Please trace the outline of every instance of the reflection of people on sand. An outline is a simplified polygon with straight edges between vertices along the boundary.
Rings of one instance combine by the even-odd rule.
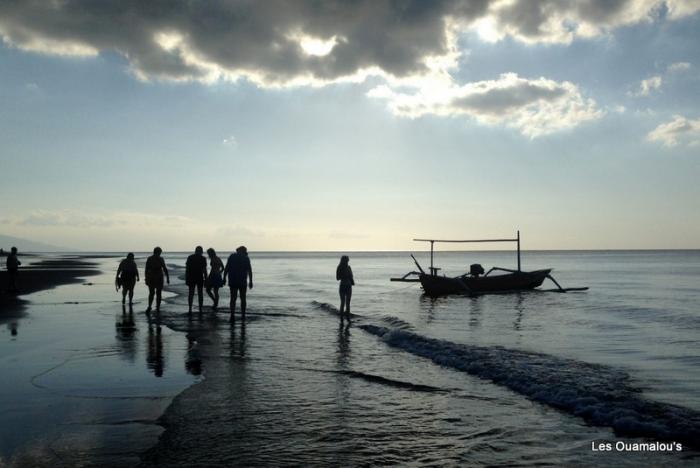
[[[241,303],[241,313],[242,319],[244,319],[247,305],[246,298],[247,287],[246,283],[249,277],[248,286],[253,289],[253,277],[251,263],[245,246],[241,246],[236,249],[236,252],[230,255],[224,269],[224,274],[223,281],[225,285],[227,276],[229,278],[231,319],[235,319],[235,310],[237,297],[240,293]]]
[[[162,290],[164,283],[164,275],[169,285],[169,274],[163,258],[161,257],[162,249],[159,247],[155,247],[152,256],[148,257],[145,268],[145,281],[149,289],[148,305],[147,312],[151,311],[154,294],[156,295],[156,311],[160,310]]]
[[[223,285],[222,273],[224,269],[223,263],[213,248],[207,249],[207,253],[210,259],[210,270],[206,284],[206,291],[213,302],[213,309],[217,311],[219,299],[219,290]]]
[[[350,348],[349,337],[350,339],[350,327],[343,326],[342,321],[338,329],[337,350],[337,354],[336,352],[338,367],[342,370],[347,370],[349,366]]]
[[[230,327],[230,353],[231,357],[245,357],[247,348],[246,341],[246,326],[245,321],[242,321],[240,329],[240,335],[237,346],[236,343],[236,327]]]
[[[135,333],[136,329],[133,312],[133,308],[129,305],[128,314],[125,304],[122,307],[122,315],[117,317],[117,321],[115,325],[118,333],[119,338],[124,339],[130,339]]]
[[[131,306],[133,302],[133,296],[135,283],[140,280],[137,266],[135,262],[133,253],[128,253],[126,258],[120,262],[116,275],[115,281],[117,288],[122,287],[122,304],[125,304],[125,300],[128,292],[129,298],[129,305]]]
[[[207,278],[207,274],[206,259],[203,255],[203,249],[201,246],[197,246],[194,253],[189,256],[186,261],[186,268],[185,275],[186,283],[189,289],[188,294],[189,313],[192,313],[192,308],[195,285],[197,289],[199,312],[202,313],[203,303],[203,285]]]
[[[349,258],[347,255],[343,255],[337,268],[336,273],[336,279],[340,281],[339,292],[341,302],[340,307],[340,313],[341,323],[343,320],[346,314],[349,322],[350,318],[350,304],[352,293],[352,286],[355,285],[352,270],[349,264]]]
[[[192,336],[188,334],[187,336],[188,346],[187,355],[185,363],[185,368],[188,373],[196,376],[201,375],[202,371],[202,362],[199,354],[197,342]]]
[[[136,342],[134,338],[135,333],[137,330],[134,319],[133,308],[129,304],[128,313],[125,305],[122,305],[122,311],[121,315],[118,315],[115,324],[117,340],[120,346],[124,357],[128,358],[132,363],[135,359],[136,351]]]
[[[12,247],[10,253],[7,257],[6,262],[6,266],[8,274],[8,286],[7,291],[13,293],[18,292],[17,283],[18,270],[21,263],[19,260],[17,255],[18,251],[16,247]]]
[[[162,377],[164,372],[163,344],[162,339],[162,333],[160,323],[157,321],[153,323],[149,323],[147,341],[147,355],[146,357],[148,369],[152,370],[156,377]]]

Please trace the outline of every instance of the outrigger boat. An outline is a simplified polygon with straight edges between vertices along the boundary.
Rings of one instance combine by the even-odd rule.
[[[412,239],[416,242],[430,242],[430,262],[429,273],[425,272],[413,255],[411,255],[419,271],[412,271],[399,278],[391,278],[391,281],[406,282],[420,282],[426,295],[434,297],[453,294],[475,294],[498,293],[532,290],[541,286],[545,279],[550,279],[558,288],[549,291],[557,292],[578,291],[588,290],[588,287],[570,288],[563,288],[550,274],[553,269],[545,269],[530,271],[521,271],[520,231],[517,231],[517,237],[513,239],[444,240],[432,239]],[[517,242],[517,270],[498,267],[493,267],[485,273],[483,267],[479,264],[471,264],[469,272],[455,277],[440,276],[438,273],[441,269],[434,266],[434,243],[484,243],[487,242]],[[505,273],[491,275],[495,271]]]

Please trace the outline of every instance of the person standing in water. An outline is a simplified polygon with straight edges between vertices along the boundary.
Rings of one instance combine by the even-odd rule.
[[[14,293],[18,292],[17,283],[18,270],[21,263],[18,258],[18,249],[13,246],[10,253],[7,257],[6,262],[6,266],[8,274],[8,292]]]
[[[247,303],[246,299],[247,287],[246,283],[249,278],[248,287],[253,289],[253,277],[251,264],[245,246],[241,246],[236,249],[236,252],[230,255],[225,266],[223,280],[225,285],[227,276],[229,277],[231,321],[235,319],[235,310],[237,297],[240,292],[241,304],[241,316],[244,321]]]
[[[126,297],[128,292],[129,298],[129,305],[131,306],[133,301],[134,287],[136,282],[140,280],[137,266],[135,262],[133,253],[128,253],[126,258],[120,262],[116,275],[116,282],[122,286],[122,304],[125,304]]]
[[[212,247],[206,250],[210,260],[210,270],[206,285],[206,292],[213,302],[213,309],[217,311],[219,299],[219,290],[223,285],[222,273],[224,269],[223,263]]]
[[[193,301],[195,285],[197,288],[199,311],[201,314],[203,306],[203,285],[207,278],[207,264],[206,259],[203,255],[203,249],[201,246],[197,246],[194,253],[187,258],[186,263],[186,271],[185,273],[186,283],[189,289],[188,294],[188,302],[189,308],[188,313],[192,312]]]
[[[350,320],[350,305],[352,293],[352,287],[354,284],[354,279],[351,267],[349,265],[349,258],[347,255],[343,255],[340,260],[340,262],[336,270],[336,280],[340,281],[339,292],[341,302],[340,307],[340,317],[342,322],[344,318],[345,313],[349,322]]]
[[[155,247],[152,256],[148,257],[145,268],[145,280],[149,290],[148,305],[147,312],[151,311],[154,293],[156,297],[156,311],[160,311],[161,298],[164,281],[164,275],[169,285],[169,274],[163,258],[161,256],[163,250],[159,247]]]

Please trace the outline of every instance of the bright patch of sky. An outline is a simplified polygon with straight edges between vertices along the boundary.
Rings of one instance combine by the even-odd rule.
[[[23,3],[0,5],[0,162],[4,172],[0,233],[85,250],[147,250],[157,243],[170,250],[188,250],[197,243],[226,250],[245,243],[252,250],[348,250],[411,249],[411,237],[501,237],[522,230],[526,248],[699,248],[700,152],[700,2],[647,0],[616,2],[447,2],[368,3],[262,2],[241,16],[236,4],[206,4],[181,14],[177,5],[165,11],[121,11],[141,4],[71,1],[26,9]]]

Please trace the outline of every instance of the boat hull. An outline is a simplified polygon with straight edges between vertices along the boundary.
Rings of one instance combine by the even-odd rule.
[[[550,273],[551,269],[528,272],[513,272],[508,274],[476,277],[466,276],[453,278],[435,275],[421,274],[419,278],[425,294],[432,297],[454,294],[479,294],[529,290],[539,287]]]

